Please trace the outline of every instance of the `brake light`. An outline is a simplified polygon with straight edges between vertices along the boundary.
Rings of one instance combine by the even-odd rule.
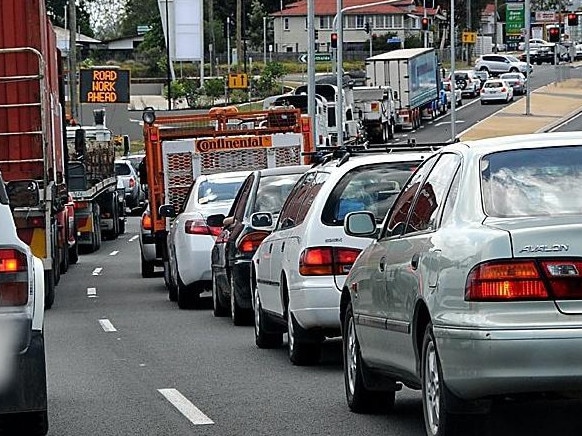
[[[466,283],[465,296],[465,301],[496,301],[519,300],[539,300],[548,299],[548,292],[534,261],[502,261],[480,264],[470,272]]]
[[[507,90],[504,86],[501,90],[501,92],[507,92]]]
[[[355,260],[361,251],[359,249],[335,247],[312,247],[304,250],[301,254],[299,262],[299,273],[304,276],[331,275],[344,275],[348,273]]]
[[[28,300],[28,287],[27,262],[26,255],[18,250],[12,249],[0,249],[0,306],[18,306],[25,305]]]
[[[269,232],[259,231],[246,234],[240,241],[238,245],[239,251],[243,253],[251,253],[255,252],[261,243],[269,234]]]
[[[372,102],[371,105],[371,111],[376,112],[380,111],[379,110],[379,104],[376,102]]]
[[[141,225],[144,230],[151,230],[152,228],[152,222],[151,215],[148,213],[144,213],[142,216],[142,218]]]
[[[90,207],[88,202],[75,202],[74,204],[74,208],[77,209],[82,209]]]
[[[186,220],[185,225],[185,231],[187,234],[206,235],[218,236],[221,233],[222,227],[209,227],[204,219],[199,218],[199,219]]]
[[[130,188],[134,188],[136,184],[136,182],[132,176],[129,180],[129,186]]]

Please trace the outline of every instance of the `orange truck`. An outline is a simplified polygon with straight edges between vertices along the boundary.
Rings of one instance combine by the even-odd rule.
[[[142,182],[148,185],[148,198],[151,215],[148,219],[148,239],[155,241],[156,252],[164,264],[164,277],[168,285],[168,251],[166,242],[170,221],[159,213],[160,206],[171,204],[179,214],[195,178],[201,175],[311,163],[315,149],[312,142],[312,125],[309,118],[293,107],[277,107],[264,111],[241,112],[232,107],[214,108],[205,113],[185,115],[167,115],[157,117],[153,109],[145,108],[142,117],[144,122],[145,170],[141,174]]]
[[[60,78],[60,54],[56,44],[56,35],[47,16],[44,0],[1,0],[0,5],[0,109],[0,170],[11,199],[11,206],[19,237],[31,247],[33,254],[42,259],[45,278],[45,307],[51,308],[55,297],[55,287],[69,263],[70,232],[68,212],[70,212],[65,166],[67,159],[64,143],[63,110],[64,100]],[[26,195],[38,189],[40,197]]]

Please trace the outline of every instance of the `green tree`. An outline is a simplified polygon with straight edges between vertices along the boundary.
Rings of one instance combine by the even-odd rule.
[[[68,0],[46,0],[47,13],[54,25],[64,28],[65,26],[65,13],[68,13],[68,5],[67,7]],[[93,37],[95,34],[91,24],[91,17],[87,6],[94,0],[81,1],[77,7],[76,14],[77,25],[81,33],[88,36]]]
[[[247,32],[247,37],[249,38],[251,49],[260,50],[263,46],[264,33],[263,29],[264,25],[264,18],[267,14],[264,8],[263,2],[259,0],[252,0],[250,16],[249,17],[249,26]]]

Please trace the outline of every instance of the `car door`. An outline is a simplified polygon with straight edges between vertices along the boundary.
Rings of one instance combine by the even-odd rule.
[[[283,311],[283,304],[280,297],[281,264],[285,242],[292,234],[295,227],[295,221],[304,197],[308,191],[315,176],[315,172],[311,171],[303,175],[291,191],[281,210],[275,229],[261,244],[255,255],[256,260],[257,288],[259,292],[263,309],[282,315]]]
[[[445,153],[440,156],[421,185],[415,197],[402,233],[397,237],[392,237],[386,241],[385,275],[387,296],[384,300],[384,311],[387,317],[386,326],[386,341],[391,344],[391,365],[403,369],[415,368],[415,343],[412,330],[414,313],[418,299],[426,299],[431,290],[435,288],[438,277],[438,265],[440,252],[431,241],[439,227],[439,219],[450,186],[460,164],[460,157],[453,153]],[[388,228],[393,224],[389,221]]]
[[[403,188],[391,209],[385,222],[379,239],[370,246],[365,252],[367,257],[365,262],[368,269],[369,279],[359,282],[357,297],[353,300],[355,318],[358,325],[358,338],[360,342],[362,355],[365,361],[371,364],[383,364],[387,363],[386,342],[386,324],[388,317],[388,308],[392,305],[387,299],[391,296],[388,292],[389,277],[386,273],[387,260],[391,242],[399,238],[406,223],[412,203],[423,180],[436,160],[436,157],[431,157],[421,164]]]

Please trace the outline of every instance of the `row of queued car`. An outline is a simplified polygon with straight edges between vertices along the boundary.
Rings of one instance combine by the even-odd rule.
[[[362,413],[392,410],[401,385],[421,391],[426,434],[430,436],[463,435],[461,414],[486,414],[494,403],[551,393],[554,397],[579,395],[582,381],[582,301],[582,219],[582,187],[582,133],[513,136],[446,145],[441,148],[403,150],[359,155],[338,150],[313,167],[300,166],[202,177],[194,185],[188,201],[207,206],[212,192],[200,187],[210,179],[235,186],[223,207],[194,212],[187,206],[184,214],[199,214],[175,219],[173,228],[204,227],[206,258],[187,249],[173,253],[178,264],[205,274],[212,290],[214,316],[231,315],[236,325],[254,324],[255,343],[260,349],[283,347],[285,336],[290,361],[296,365],[318,364],[322,343],[329,338],[342,337],[346,400],[351,411]],[[177,288],[190,286],[173,268]]]

